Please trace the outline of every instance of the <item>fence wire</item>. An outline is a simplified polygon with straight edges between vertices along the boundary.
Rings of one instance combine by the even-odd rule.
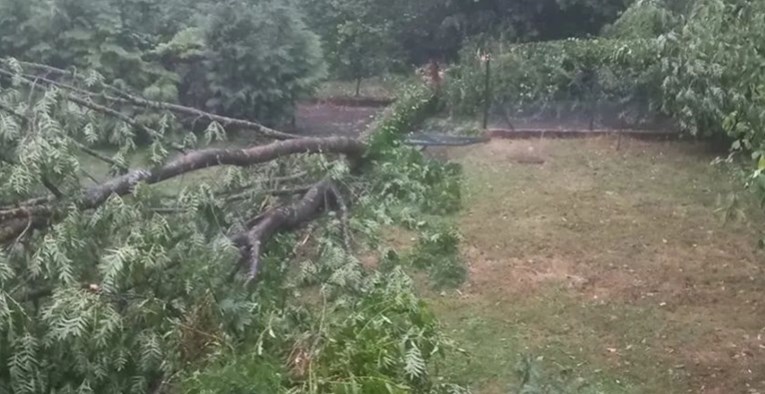
[[[635,102],[622,103],[595,100],[586,102],[580,101],[560,101],[542,104],[535,104],[520,106],[499,101],[492,102],[488,112],[487,129],[511,129],[588,130],[601,130],[605,129],[624,130],[667,131],[674,129],[671,120],[647,103]]]

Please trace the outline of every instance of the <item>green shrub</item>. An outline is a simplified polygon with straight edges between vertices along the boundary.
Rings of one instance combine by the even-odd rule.
[[[273,0],[229,0],[222,2],[207,0],[184,1],[176,0],[31,0],[27,2],[15,0],[0,0],[0,57],[11,57],[80,71],[96,71],[108,82],[155,100],[174,101],[236,117],[251,118],[270,123],[280,120],[291,113],[294,100],[312,90],[325,73],[318,37],[306,28],[302,15],[292,3]]]
[[[765,5],[761,2],[744,2],[732,0],[700,0],[685,26],[676,33],[667,36],[665,45],[668,56],[663,63],[664,87],[667,109],[675,115],[684,129],[694,134],[709,135],[724,133],[737,140],[733,148],[754,152],[757,160],[765,147],[763,128],[765,121],[763,87],[765,83],[765,75],[761,72],[765,64],[765,33],[761,27],[765,19]]]
[[[203,32],[207,48],[205,56],[208,90],[206,108],[237,117],[258,119],[262,121],[272,122],[292,113],[292,106],[298,97],[307,93],[316,86],[325,73],[324,65],[317,37],[307,29],[298,11],[288,3],[278,0],[260,0],[256,2],[241,0],[228,0],[215,6],[210,21]]]
[[[416,268],[422,269],[428,272],[432,285],[437,288],[457,288],[467,279],[467,269],[460,256],[458,248],[460,236],[453,228],[437,228],[425,232],[420,237],[411,254],[410,260],[412,265]]]

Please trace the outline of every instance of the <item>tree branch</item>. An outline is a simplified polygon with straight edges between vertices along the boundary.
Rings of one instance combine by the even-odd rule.
[[[129,168],[126,166],[99,152],[92,149],[72,139],[72,140],[77,146],[81,150],[86,154],[90,156],[98,159],[117,168],[124,173],[128,172]]]
[[[342,137],[329,137],[327,138],[306,138],[275,142],[270,144],[241,149],[208,149],[191,152],[176,158],[163,166],[152,169],[143,169],[135,170],[86,189],[78,204],[81,209],[92,209],[98,207],[112,195],[125,195],[131,192],[135,185],[141,182],[153,184],[190,172],[206,168],[222,165],[247,166],[267,162],[287,155],[305,153],[333,153],[344,154],[352,158],[360,158],[366,146],[358,140]],[[48,216],[54,212],[53,204],[39,204],[31,207],[27,206],[0,211],[0,221],[13,220],[31,214],[35,216]],[[0,229],[0,242],[9,241],[8,232]],[[53,198],[49,197],[47,202],[52,202]]]
[[[47,73],[68,76],[78,79],[83,80],[83,78],[77,75],[76,72],[55,67],[49,65],[31,62],[17,60],[18,63],[24,67],[29,67],[44,71]],[[102,81],[101,85],[108,90],[110,90],[116,94],[122,96],[130,95],[131,94],[110,84],[104,83]]]
[[[72,138],[68,136],[66,137],[71,141],[81,150],[85,153],[93,157],[103,161],[118,168],[119,169],[124,172],[127,172],[129,169],[125,166],[119,163],[105,155],[90,148]],[[0,103],[0,110],[4,111],[19,118],[20,119],[25,122],[29,122],[32,120],[25,115],[16,111],[11,108]],[[128,119],[129,122],[133,120]]]
[[[254,194],[259,195],[286,196],[303,193],[305,193],[311,189],[308,185],[300,187],[277,189],[259,190]],[[242,193],[236,194],[226,197],[225,201],[229,203],[244,200],[252,194],[244,192],[246,193]]]
[[[63,195],[56,185],[55,186],[47,176],[43,174],[40,178],[41,182],[55,197],[55,198],[60,199],[64,196]]]
[[[243,261],[248,262],[248,281],[255,280],[260,267],[260,261],[262,246],[276,234],[294,229],[307,222],[316,218],[327,207],[335,206],[341,198],[335,185],[330,179],[325,179],[316,183],[308,189],[301,199],[289,205],[274,208],[258,216],[259,220],[251,228],[232,237],[232,241],[239,247],[242,253]],[[53,293],[53,287],[44,287],[30,291],[22,298],[27,301],[49,296]],[[30,216],[26,221],[19,220],[19,224],[24,223],[27,231],[32,224]],[[81,288],[88,288],[91,286],[83,284]],[[0,227],[0,238],[4,235]]]
[[[204,118],[221,123],[224,127],[231,125],[258,132],[266,136],[281,140],[299,138],[299,135],[284,132],[269,128],[261,124],[246,120],[233,118],[228,117],[211,113],[194,108],[165,102],[153,101],[130,95],[123,98],[119,98],[108,96],[103,97],[107,100],[117,103],[130,104],[148,109],[165,110],[180,114],[190,115],[199,118]]]
[[[68,93],[67,99],[81,106],[103,114],[120,120],[134,128],[143,130],[150,135],[157,135],[156,131],[149,127],[138,123],[129,116],[119,111],[97,103],[93,101],[89,98],[85,99]],[[70,92],[81,94],[89,97],[95,95],[94,93],[80,89],[70,85],[51,80],[47,78],[33,76],[25,74],[16,74],[6,70],[0,69],[0,76],[4,76],[8,78],[12,78],[17,75],[23,83],[33,88],[38,81],[54,86],[59,87]]]
[[[275,142],[270,144],[241,149],[207,149],[195,151],[179,157],[164,166],[151,170],[146,169],[134,170],[129,173],[107,181],[100,185],[87,190],[82,204],[83,208],[93,208],[101,204],[112,194],[121,195],[128,194],[137,183],[142,182],[149,184],[154,184],[179,175],[197,170],[221,165],[246,166],[267,162],[283,156],[302,153],[340,153],[356,159],[361,156],[365,148],[364,144],[354,139],[342,137],[329,137],[327,138],[306,138]]]

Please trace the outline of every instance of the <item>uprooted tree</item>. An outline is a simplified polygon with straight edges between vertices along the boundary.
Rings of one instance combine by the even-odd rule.
[[[436,385],[427,367],[449,344],[438,332],[435,321],[412,292],[410,280],[400,271],[372,272],[361,267],[353,252],[373,238],[381,223],[412,216],[411,209],[398,209],[403,202],[430,211],[438,199],[455,199],[454,171],[423,160],[417,152],[399,146],[395,137],[429,104],[429,95],[420,87],[403,96],[369,140],[336,137],[308,138],[281,132],[251,121],[230,118],[171,103],[153,101],[109,84],[97,73],[68,70],[6,58],[0,67],[0,388],[0,392],[206,392],[246,390],[316,392],[372,391],[383,388],[395,392],[453,390],[457,387]]]

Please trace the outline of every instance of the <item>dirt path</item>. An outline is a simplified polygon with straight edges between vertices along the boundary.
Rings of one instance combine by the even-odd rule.
[[[299,104],[296,114],[296,124],[297,132],[301,134],[308,135],[325,136],[330,135],[357,136],[373,121],[375,117],[385,107],[377,106],[357,106],[341,105],[330,103],[317,102],[313,103],[305,103]]]
[[[433,295],[431,301],[449,331],[473,356],[469,363],[452,367],[479,393],[511,393],[518,383],[514,370],[521,352],[535,355],[547,379],[560,381],[569,393],[765,393],[765,276],[762,269],[763,256],[756,246],[764,228],[762,211],[745,195],[739,206],[746,217],[726,223],[715,211],[730,191],[741,191],[728,174],[708,165],[713,158],[702,146],[687,143],[627,141],[618,153],[613,138],[580,140],[493,141],[487,144],[447,150],[447,155],[465,166],[465,210],[456,222],[465,237],[463,255],[470,269],[470,282],[454,295]]]

